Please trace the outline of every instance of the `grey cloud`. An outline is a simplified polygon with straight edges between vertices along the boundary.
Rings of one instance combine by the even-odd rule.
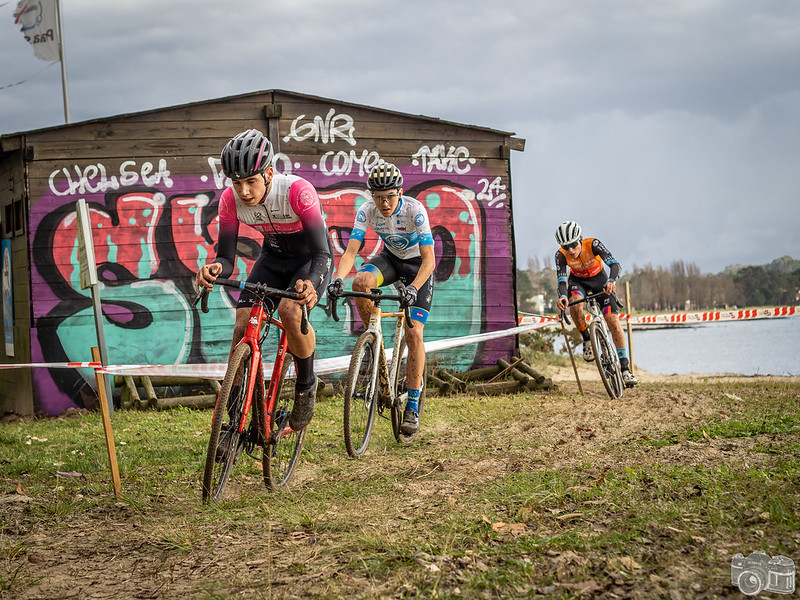
[[[625,265],[695,260],[706,271],[718,271],[728,264],[767,262],[784,253],[800,257],[797,239],[800,140],[800,3],[739,0],[672,0],[661,2],[575,0],[569,1],[531,0],[381,3],[370,0],[289,0],[229,4],[199,0],[99,3],[88,0],[63,2],[72,120],[94,118],[276,87],[514,132],[527,140],[527,151],[511,155],[515,209],[520,266],[532,255],[552,259],[554,227],[565,218],[576,218],[605,241]],[[60,78],[56,65],[22,86],[0,90],[0,133],[60,124],[62,117]],[[0,86],[23,79],[43,67],[12,23],[10,5],[0,8],[0,54],[5,60]]]

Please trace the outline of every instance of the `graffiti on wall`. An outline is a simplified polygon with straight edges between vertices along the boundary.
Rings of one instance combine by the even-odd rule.
[[[111,364],[168,364],[188,362],[225,362],[230,344],[235,300],[226,289],[215,290],[210,299],[211,313],[205,314],[190,307],[196,270],[215,256],[218,199],[227,184],[216,157],[207,157],[208,171],[191,176],[171,174],[166,159],[108,165],[100,163],[55,165],[49,180],[49,192],[34,204],[31,221],[33,272],[34,359],[45,362],[84,361],[96,341],[90,291],[80,289],[75,202],[84,197],[89,204],[109,358]],[[435,242],[437,287],[425,338],[432,340],[483,331],[493,274],[485,272],[485,254],[511,257],[508,240],[503,247],[488,248],[487,227],[508,221],[507,212],[490,210],[504,206],[506,184],[500,178],[484,177],[481,189],[473,190],[458,181],[459,173],[479,168],[466,148],[433,158],[432,146],[424,146],[402,168],[408,185],[405,193],[419,199],[428,209]],[[369,199],[362,182],[367,172],[382,159],[375,150],[355,149],[324,154],[311,166],[292,162],[287,155],[276,154],[275,167],[281,172],[296,171],[317,187],[337,258],[344,252],[357,208]],[[35,381],[40,409],[55,415],[71,405],[82,406],[91,392],[80,373],[53,369]],[[287,139],[355,142],[355,124],[350,116],[329,112],[325,118],[295,119]],[[360,324],[352,319],[334,323],[323,306],[311,312],[321,358],[343,354],[342,335],[356,336]],[[260,235],[250,228],[241,227],[235,277],[245,278],[260,250]],[[361,256],[363,261],[380,251],[382,242],[374,235],[367,237]],[[468,366],[482,349],[472,346],[456,350],[458,360]],[[513,323],[513,307],[509,307],[509,320]]]

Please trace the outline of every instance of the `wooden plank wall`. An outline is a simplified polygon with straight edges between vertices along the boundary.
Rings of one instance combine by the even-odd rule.
[[[0,356],[5,364],[30,362],[30,310],[28,292],[29,266],[26,221],[23,151],[19,150],[4,154],[0,164],[0,212],[3,225],[0,229],[0,237],[10,240],[13,324],[13,356],[6,353],[5,338],[0,345]],[[35,411],[32,399],[32,370],[25,368],[0,371],[0,414],[8,412],[30,416]],[[0,311],[5,324],[5,302],[3,302]],[[4,278],[3,287],[7,284]]]
[[[507,135],[497,132],[285,92],[269,92],[28,133],[35,152],[29,165],[33,313],[35,326],[34,360],[88,360],[89,347],[96,345],[89,294],[78,286],[74,207],[80,197],[90,204],[105,311],[105,330],[111,363],[162,364],[177,362],[225,362],[233,320],[230,298],[223,292],[214,295],[212,313],[205,315],[189,308],[194,271],[215,254],[217,204],[225,183],[217,162],[220,149],[231,136],[251,126],[269,132],[277,150],[276,169],[305,177],[318,188],[338,258],[349,234],[356,208],[366,199],[364,181],[371,167],[382,159],[396,163],[404,173],[406,193],[426,203],[437,243],[437,283],[426,339],[441,339],[513,326],[515,321],[513,243]],[[321,308],[313,310],[312,320],[317,330],[319,357],[334,356],[348,351],[355,339],[354,323],[334,323]],[[514,351],[513,337],[499,342],[461,348],[436,357],[442,363],[463,367],[484,364]],[[88,391],[83,377],[52,371],[35,380],[43,395],[59,391],[80,407]],[[258,253],[260,235],[240,229],[240,275],[244,276]],[[367,253],[379,249],[376,236],[365,243]]]

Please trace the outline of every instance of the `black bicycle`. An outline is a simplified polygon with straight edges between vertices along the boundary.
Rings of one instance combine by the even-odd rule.
[[[588,325],[591,345],[594,355],[594,360],[597,366],[601,379],[608,394],[612,398],[621,398],[625,388],[622,376],[620,362],[611,334],[596,298],[606,295],[606,292],[597,292],[569,302],[568,307],[579,304],[584,302],[589,318]],[[618,308],[624,307],[614,293],[609,295]],[[561,311],[561,317],[565,323],[570,324],[570,320],[567,311]]]

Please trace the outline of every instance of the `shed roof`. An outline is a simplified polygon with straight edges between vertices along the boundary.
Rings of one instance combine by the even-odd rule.
[[[162,113],[177,109],[182,109],[234,100],[238,100],[268,94],[278,93],[321,102],[329,102],[371,110],[397,116],[411,117],[430,122],[467,128],[494,133],[505,136],[514,137],[515,133],[486,127],[450,121],[418,114],[417,115],[340,100],[331,99],[318,96],[278,89],[269,89],[237,95],[228,96],[212,99],[130,113],[126,113],[60,125],[6,134],[0,134],[0,150],[18,149],[19,145],[12,142],[12,138],[20,136],[68,128],[88,124],[100,123],[115,120],[122,120],[128,117]],[[520,138],[514,138],[514,142],[511,146],[512,149],[520,150],[524,149],[525,140]]]

